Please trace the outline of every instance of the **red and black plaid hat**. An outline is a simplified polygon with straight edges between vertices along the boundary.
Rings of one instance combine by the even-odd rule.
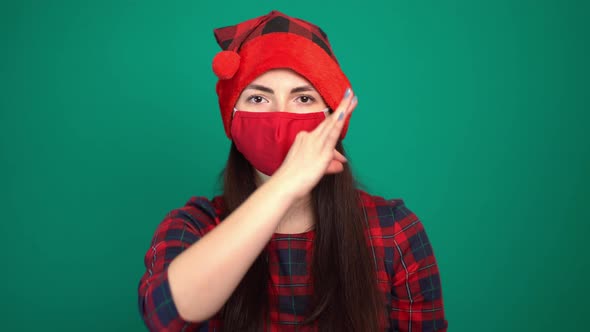
[[[278,11],[271,11],[269,14],[245,21],[236,25],[215,29],[214,34],[218,43],[223,50],[213,58],[213,71],[219,79],[216,88],[226,135],[231,139],[231,120],[234,106],[243,89],[258,76],[271,69],[288,68],[293,70],[309,80],[331,109],[336,109],[350,83],[340,68],[329,43],[327,36],[318,26],[303,20],[290,17]],[[341,138],[345,137],[348,127],[348,117],[341,134]]]

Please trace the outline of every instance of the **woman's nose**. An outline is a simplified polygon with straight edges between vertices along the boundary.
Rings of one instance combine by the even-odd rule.
[[[275,108],[272,111],[289,112],[288,108],[287,110],[288,104],[287,100],[279,99],[281,100],[277,100],[275,104]]]

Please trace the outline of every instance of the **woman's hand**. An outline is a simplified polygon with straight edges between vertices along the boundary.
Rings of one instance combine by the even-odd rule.
[[[325,174],[339,173],[343,170],[343,163],[347,162],[346,158],[334,148],[340,136],[345,120],[352,112],[357,104],[357,99],[349,88],[347,93],[336,110],[311,132],[299,132],[281,166],[271,178],[271,180],[279,181],[297,198],[306,196]]]

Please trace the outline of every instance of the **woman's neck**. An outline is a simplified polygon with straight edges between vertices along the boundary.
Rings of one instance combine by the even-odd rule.
[[[282,218],[275,231],[276,233],[293,234],[302,233],[313,229],[314,225],[314,216],[311,204],[311,194],[298,200],[291,205]]]
[[[313,210],[311,202],[311,194],[307,194],[307,195],[296,200],[289,208],[283,216],[274,233],[291,234],[303,233],[312,229],[315,224]],[[256,170],[257,176],[257,185],[259,186],[265,183],[271,177]]]

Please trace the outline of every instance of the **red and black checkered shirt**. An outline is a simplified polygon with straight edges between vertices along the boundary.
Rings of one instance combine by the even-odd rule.
[[[402,199],[385,199],[359,190],[368,231],[368,245],[376,263],[378,285],[390,305],[387,319],[390,325],[385,331],[446,331],[448,324],[444,314],[442,292],[439,271],[432,247],[421,222],[415,214],[406,207]],[[146,272],[140,280],[138,289],[139,309],[146,326],[152,331],[222,331],[222,320],[219,313],[205,322],[193,323],[184,321],[179,315],[171,296],[167,272],[167,267],[174,258],[221,222],[219,216],[223,215],[221,197],[217,196],[211,200],[204,197],[191,197],[183,208],[171,210],[157,228],[150,247],[145,255]],[[270,326],[265,326],[265,331],[301,331],[316,330],[312,327],[306,329],[297,323],[303,319],[311,293],[310,278],[311,257],[315,232],[313,230],[302,234],[274,234],[267,246],[271,276],[269,288],[270,318]]]

